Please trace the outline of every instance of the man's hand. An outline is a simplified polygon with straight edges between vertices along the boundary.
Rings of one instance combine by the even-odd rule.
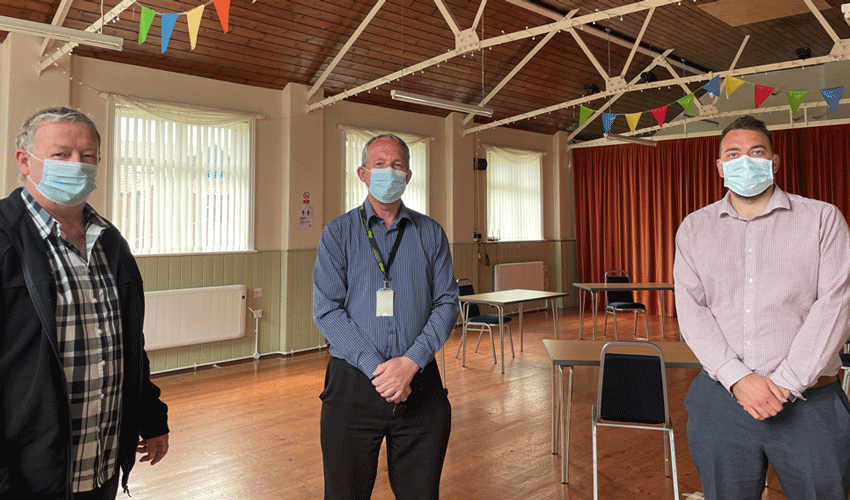
[[[414,361],[406,357],[400,357],[391,359],[379,365],[373,374],[372,382],[379,394],[389,402],[394,403],[404,402],[411,393],[410,384],[413,377],[420,368]]]
[[[137,448],[137,453],[145,454],[140,458],[140,462],[150,461],[152,466],[156,464],[165,456],[169,449],[168,440],[168,433],[160,436],[148,439],[141,439]]]
[[[790,390],[777,386],[771,379],[755,374],[750,374],[741,379],[731,387],[733,393],[743,408],[754,418],[761,421],[778,414],[783,408],[783,404],[789,400]]]

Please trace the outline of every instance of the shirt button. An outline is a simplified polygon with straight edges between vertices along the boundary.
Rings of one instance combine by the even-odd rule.
[[[750,283],[754,282],[753,281],[753,279],[751,278],[747,281]]]
[[[747,250],[749,251],[747,252],[751,252],[750,253],[754,250],[751,248]]]
[[[750,314],[749,313],[752,311],[750,309],[746,309],[746,313]]]

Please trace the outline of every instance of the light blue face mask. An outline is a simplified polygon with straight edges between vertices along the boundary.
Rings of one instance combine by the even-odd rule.
[[[773,184],[773,160],[761,158],[754,158],[744,155],[738,158],[722,163],[724,175],[724,185],[732,191],[742,197],[751,197],[761,194]]]
[[[370,170],[370,179],[369,190],[376,199],[384,203],[392,203],[399,199],[405,190],[406,186],[407,173],[390,167],[385,168],[374,168]]]
[[[28,152],[33,157],[43,162],[42,177],[36,188],[45,198],[63,206],[75,206],[85,202],[96,187],[97,167],[86,163],[55,160],[51,159],[43,160]]]

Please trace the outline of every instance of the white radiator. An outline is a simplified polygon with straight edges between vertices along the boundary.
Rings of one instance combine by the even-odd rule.
[[[543,261],[526,262],[505,264],[499,264],[494,267],[494,290],[498,291],[514,289],[521,289],[545,291],[545,267]]]
[[[245,336],[247,296],[247,287],[243,285],[222,286],[145,292],[145,314],[144,331],[147,350],[152,350],[240,338]]]

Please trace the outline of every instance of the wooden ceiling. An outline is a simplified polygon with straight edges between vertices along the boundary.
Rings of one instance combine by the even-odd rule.
[[[797,47],[810,47],[813,57],[828,55],[835,44],[812,12],[732,27],[702,9],[713,0],[684,0],[655,8],[641,38],[648,10],[612,16],[612,8],[636,8],[645,3],[616,0],[577,1],[561,0],[486,0],[478,25],[474,24],[483,0],[387,0],[320,87],[327,99],[456,49],[455,34],[437,4],[443,3],[461,30],[472,29],[482,42],[517,33],[516,40],[473,51],[345,98],[350,101],[443,116],[449,111],[391,100],[390,91],[396,89],[469,104],[478,104],[543,40],[544,34],[528,37],[518,36],[575,10],[572,20],[599,13],[600,19],[574,32],[609,76],[620,76],[636,38],[646,53],[637,52],[624,76],[626,81],[635,80],[654,60],[649,54],[673,50],[667,59],[679,76],[728,71],[746,35],[750,38],[738,61],[738,68],[793,61]],[[378,1],[328,0],[230,0],[229,31],[224,33],[212,3],[205,8],[195,49],[191,51],[185,15],[179,17],[166,53],[160,53],[160,16],[156,16],[145,44],[137,44],[141,5],[162,12],[184,13],[207,0],[139,0],[103,29],[105,33],[126,39],[121,52],[80,46],[73,50],[76,55],[279,90],[291,82],[314,86]],[[477,117],[467,127],[508,120],[502,126],[548,134],[575,129],[580,109],[575,105],[511,122],[510,118],[583,98],[586,83],[606,90],[606,81],[569,30],[558,31],[485,105],[495,110],[492,118]],[[624,93],[607,111],[619,114],[646,111],[675,101],[687,94],[680,85]],[[62,0],[0,0],[0,15],[51,23]],[[120,0],[72,0],[63,26],[84,30],[118,4]],[[842,0],[818,0],[824,19],[842,39],[850,38],[850,29],[841,12]],[[582,131],[581,139],[603,135],[599,119]],[[660,65],[652,70],[661,81],[673,78],[668,69]],[[586,106],[596,109],[608,101],[608,97],[587,101]],[[654,125],[653,115],[644,112],[639,127]],[[628,130],[621,120],[611,132]],[[698,89],[705,81],[687,85],[691,91]],[[775,1],[760,0],[768,10]],[[804,4],[805,0],[782,0]]]

